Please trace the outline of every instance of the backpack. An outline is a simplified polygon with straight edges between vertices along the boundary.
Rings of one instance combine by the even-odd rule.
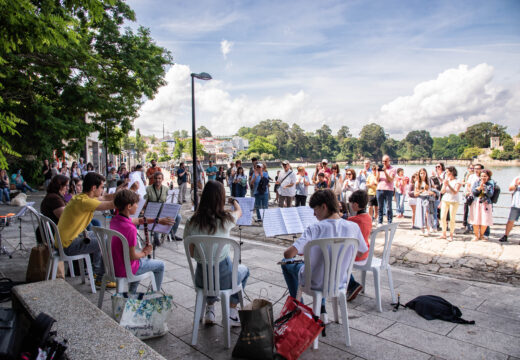
[[[495,204],[499,201],[498,200],[501,190],[497,183],[495,181],[494,184],[494,190],[493,194],[490,199],[493,204]]]
[[[419,296],[409,302],[404,306],[407,308],[414,309],[419,315],[428,320],[438,319],[454,323],[465,324],[475,324],[475,321],[469,321],[461,318],[462,314],[459,308],[453,305],[443,298],[433,295],[422,295],[424,296]]]
[[[258,184],[257,190],[258,194],[263,194],[266,192],[269,181],[267,177],[262,176]]]

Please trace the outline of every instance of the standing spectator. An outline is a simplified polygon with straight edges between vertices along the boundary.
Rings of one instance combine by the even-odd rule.
[[[441,204],[441,212],[442,234],[441,238],[446,239],[448,210],[449,211],[450,221],[450,239],[452,242],[455,230],[455,221],[457,209],[460,201],[459,190],[462,184],[457,179],[457,171],[455,167],[451,166],[445,169],[445,177],[441,193],[443,194]]]
[[[292,207],[292,202],[295,196],[296,192],[295,186],[296,182],[296,175],[293,171],[288,161],[284,160],[282,163],[283,170],[280,174],[279,178],[277,182],[280,186],[278,190],[279,196],[279,207]]]
[[[214,165],[212,160],[209,160],[209,165],[207,169],[206,168],[206,173],[208,180],[216,180],[216,178],[218,170],[216,166]]]
[[[396,204],[397,218],[402,218],[404,215],[404,206],[406,194],[406,187],[408,180],[408,178],[404,176],[404,170],[401,168],[397,168],[397,175],[395,185],[395,192]]]
[[[295,204],[296,207],[301,206],[305,206],[308,193],[308,186],[310,185],[310,181],[308,175],[307,175],[303,166],[299,166],[297,169],[298,171],[296,181],[295,189],[296,187]]]
[[[318,174],[318,178],[317,182],[314,187],[315,191],[319,190],[328,189],[328,184],[325,173],[324,174],[323,172]]]
[[[52,165],[51,163],[51,179],[55,176],[59,174],[58,167],[58,163],[56,161],[53,161]]]
[[[345,174],[345,178],[343,182],[343,201],[347,204],[352,193],[358,189],[356,179],[356,173],[354,169],[352,168],[347,168]]]
[[[107,189],[114,188],[118,187],[117,186],[117,183],[120,179],[119,174],[117,174],[116,169],[115,167],[111,167],[108,175],[106,181],[107,185]]]
[[[259,160],[255,157],[251,159],[252,163],[252,165],[249,171],[248,178],[248,183],[250,183],[253,175],[255,171],[258,161]],[[254,197],[254,190],[251,186],[250,195],[252,197]]]
[[[51,167],[50,167],[48,159],[44,159],[43,162],[42,173],[44,176],[44,185],[43,183],[44,189],[46,189],[50,182],[52,177],[52,174]]]
[[[341,199],[341,195],[343,186],[343,180],[340,173],[339,165],[337,164],[333,164],[331,168],[332,173],[331,173],[330,177],[329,188],[332,190],[339,200]]]
[[[177,171],[177,176],[179,188],[179,204],[185,203],[186,201],[186,191],[187,187],[188,177],[184,162],[181,162]]]
[[[224,170],[223,166],[219,166],[218,171],[216,175],[216,181],[220,182],[220,183],[224,184],[224,180],[226,179],[226,172]]]
[[[318,182],[318,174],[323,171],[321,171],[322,169],[322,165],[321,163],[317,163],[315,169],[315,170],[312,177],[312,182],[315,186]]]
[[[370,165],[371,164],[370,160],[365,160],[364,163],[364,168],[360,170],[357,176],[358,180],[358,188],[361,190],[365,190],[367,189],[367,185],[366,185],[368,177],[368,176],[372,171]]]
[[[26,193],[28,189],[30,192],[36,192],[37,190],[31,188],[24,179],[22,175],[21,176],[22,171],[23,170],[19,169],[16,174],[12,174],[11,179],[12,181],[15,185],[18,190],[20,190],[25,193]]]
[[[248,178],[244,173],[244,171],[243,167],[239,167],[236,173],[234,178],[235,186],[235,197],[245,197],[247,192],[247,188]]]
[[[0,200],[2,200],[2,204],[3,203],[7,205],[10,205],[10,187],[9,178],[5,169],[1,169],[0,172],[0,187],[1,195]]]
[[[123,165],[122,163],[118,172],[120,179],[123,180],[127,179],[129,176],[129,172],[128,172],[125,164],[123,162]]]
[[[466,202],[471,203],[472,199],[473,199],[472,188],[474,184],[480,180],[480,175],[483,168],[483,165],[479,164],[474,164],[476,165],[473,165],[474,172],[468,176],[467,181],[466,179],[465,186]],[[469,221],[468,219],[468,224],[466,231],[465,230],[464,234],[469,234],[473,233],[473,227]],[[469,204],[468,206],[468,217],[469,219]]]
[[[430,188],[430,184],[427,173],[426,169],[424,168],[419,170],[418,176],[415,183],[414,189],[414,193],[417,198],[417,213],[415,219],[415,225],[420,228],[423,235],[429,236],[433,222],[432,216],[432,212],[434,209],[432,205],[431,196],[433,196],[433,193]]]
[[[80,157],[78,165],[78,167],[80,171],[80,175],[83,176],[84,171],[86,164],[84,162],[84,158],[82,157]]]
[[[108,173],[110,173],[112,168],[115,168],[115,166],[114,166],[112,161],[110,161],[108,165]]]
[[[468,234],[472,232],[471,226],[468,222],[469,204],[467,200],[471,193],[471,187],[468,187],[469,181],[473,174],[474,176],[474,165],[470,164],[465,172],[462,184],[464,187],[464,196],[463,200],[464,202],[463,225],[465,229],[463,234]]]
[[[234,162],[230,162],[229,167],[226,172],[226,177],[227,185],[229,188],[230,192],[230,196],[234,196],[233,185],[233,180],[232,175],[235,171],[234,166],[235,165]]]
[[[252,176],[250,185],[255,199],[255,206],[258,221],[262,220],[260,213],[260,209],[268,209],[268,199],[269,189],[268,191],[269,177],[267,171],[264,171],[262,164],[257,163],[256,166],[255,171]]]
[[[509,191],[513,192],[512,196],[512,200],[511,207],[508,220],[506,225],[505,234],[498,240],[501,242],[507,242],[507,238],[513,227],[515,222],[519,220],[520,214],[520,176],[517,176],[512,182],[509,187]]]
[[[491,179],[492,173],[490,170],[483,169],[480,173],[480,179],[472,184],[472,194],[474,199],[470,207],[470,211],[468,220],[470,224],[472,224],[475,237],[473,241],[484,240],[484,235],[487,227],[493,225],[492,210],[492,203],[491,198],[494,191],[494,184]]]
[[[384,155],[382,159],[383,164],[381,168],[378,168],[377,176],[378,182],[376,194],[379,208],[379,213],[378,222],[381,226],[383,223],[383,213],[386,205],[387,213],[387,222],[392,224],[393,214],[392,207],[392,203],[394,188],[394,179],[396,175],[396,171],[390,164],[390,158],[388,155]]]
[[[367,190],[369,206],[369,214],[373,221],[375,220],[378,213],[378,206],[376,193],[377,185],[377,167],[375,164],[372,167],[372,171],[368,175],[366,184],[367,186]]]
[[[440,193],[445,177],[445,167],[443,163],[438,163],[435,168],[435,171],[432,172],[432,176],[430,178],[430,186],[431,190],[436,190],[436,199],[434,200],[435,212],[431,215],[433,215],[433,226],[434,230],[439,230],[440,226],[439,222],[440,216],[440,202],[442,197]]]
[[[417,198],[414,191],[416,182],[418,177],[418,173],[414,173],[411,178],[409,183],[407,187],[407,191],[408,197],[409,198],[408,203],[412,211],[412,229],[416,229],[415,222],[416,212]]]
[[[86,171],[83,175],[83,176],[87,176],[85,175],[92,172],[95,172],[93,164],[89,162],[90,163],[87,163],[86,167]]]
[[[327,159],[323,159],[321,164],[322,166],[320,172],[326,173],[325,174],[327,181],[329,181],[330,176],[332,173],[331,167],[330,169],[328,166],[328,161]]]
[[[277,182],[279,178],[280,172],[280,170],[277,170],[277,173],[275,177],[275,183],[274,187],[275,197],[275,201],[278,205],[279,200],[279,196],[278,192],[279,184]]]
[[[146,174],[146,176],[148,180],[148,184],[151,185],[154,183],[154,179],[153,176],[155,173],[156,172],[161,172],[161,168],[156,165],[156,160],[152,159],[151,162],[151,167],[147,169]]]
[[[73,179],[77,179],[81,178],[81,173],[76,161],[73,161],[73,162],[70,169],[70,178]]]
[[[67,162],[65,161],[62,162],[62,167],[60,169],[60,174],[66,176],[70,178],[70,173]]]

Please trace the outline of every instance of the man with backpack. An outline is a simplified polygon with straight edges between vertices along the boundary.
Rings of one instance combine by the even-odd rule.
[[[253,194],[254,194],[255,202],[254,206],[256,210],[257,218],[258,222],[262,220],[260,209],[266,209],[268,206],[268,192],[269,176],[267,172],[263,170],[262,165],[257,163],[254,171],[251,177],[250,187]]]

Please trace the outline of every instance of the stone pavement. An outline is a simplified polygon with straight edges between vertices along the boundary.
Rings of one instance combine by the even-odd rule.
[[[461,308],[465,319],[476,321],[476,325],[460,325],[437,320],[426,321],[411,310],[405,308],[393,313],[386,276],[382,276],[382,290],[383,312],[379,313],[375,308],[374,293],[372,277],[368,275],[366,293],[348,304],[352,341],[352,347],[346,348],[342,342],[342,327],[336,323],[327,326],[327,337],[321,337],[318,351],[306,350],[301,359],[326,358],[371,359],[520,359],[520,288],[507,284],[465,280],[424,271],[430,269],[404,268],[397,259],[393,271],[395,289],[404,303],[419,295],[431,294],[441,296]],[[220,325],[201,327],[197,346],[190,345],[195,295],[182,243],[166,243],[157,250],[157,257],[164,261],[166,269],[163,290],[173,295],[176,307],[169,322],[169,334],[161,338],[145,341],[167,359],[193,358],[198,359],[225,359],[231,357],[231,350],[224,350],[222,329]],[[274,239],[264,239],[259,226],[243,230],[242,260],[252,272],[245,290],[249,298],[267,297],[274,302],[281,299],[274,307],[275,317],[279,314],[285,295],[286,286],[280,268],[276,263],[281,258],[283,250],[291,241]],[[11,259],[0,255],[0,274],[16,280],[24,280],[28,255],[16,252]],[[428,248],[422,245],[418,249],[417,244],[436,243],[431,239],[425,239],[414,235],[408,230],[400,230],[392,251],[407,243],[403,238],[419,239],[408,253],[415,251],[422,255],[427,253]],[[97,302],[97,294],[91,294],[87,285],[80,284],[79,278],[66,279],[92,302]],[[23,224],[23,242],[29,248],[34,245],[34,236],[27,217]],[[18,228],[11,226],[2,232],[3,240],[14,246],[18,240]],[[106,292],[103,310],[109,314],[111,310],[110,293]],[[515,244],[502,246],[492,240],[489,245],[507,248],[518,247],[518,238],[515,234]],[[466,246],[471,245],[462,236],[451,244],[460,242]],[[237,340],[238,329],[233,329],[232,344]],[[217,305],[217,321],[220,321],[220,311]],[[410,255],[402,256],[403,262]],[[443,258],[443,252],[435,261]],[[328,303],[328,312],[332,313]],[[246,230],[250,232],[246,238]],[[253,231],[258,232],[256,238]],[[497,227],[496,232],[502,231]],[[502,253],[495,256],[502,257]]]

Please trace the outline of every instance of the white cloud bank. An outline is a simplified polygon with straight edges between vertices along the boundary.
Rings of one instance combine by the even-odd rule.
[[[383,126],[388,133],[395,134],[405,134],[412,130],[427,130],[436,135],[443,135],[462,132],[470,125],[483,121],[497,122],[504,125],[514,126],[509,131],[517,132],[516,116],[514,109],[520,109],[520,99],[519,92],[502,88],[492,83],[494,72],[493,66],[483,63],[471,68],[465,65],[446,70],[438,75],[436,79],[420,83],[415,87],[412,95],[399,97],[381,107],[380,111],[373,120]]]
[[[227,57],[227,56],[231,50],[233,44],[234,43],[227,40],[222,40],[220,44],[221,46],[221,52],[225,60]]]

